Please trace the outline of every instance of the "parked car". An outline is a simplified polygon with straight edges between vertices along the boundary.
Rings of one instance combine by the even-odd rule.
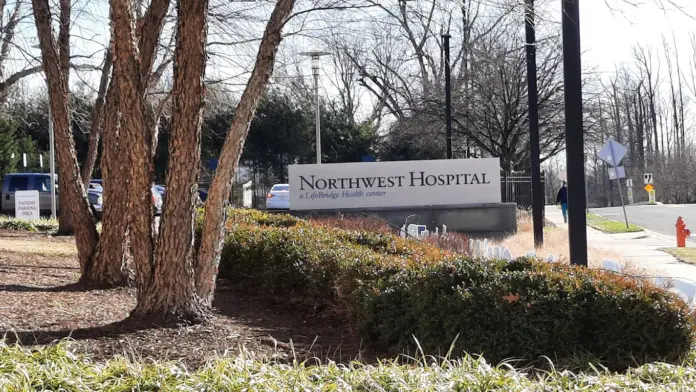
[[[51,213],[51,176],[47,173],[13,173],[6,174],[3,181],[1,209],[3,213],[12,215],[15,207],[15,191],[35,190],[39,192],[39,206],[41,214],[48,215]],[[100,216],[102,209],[102,201],[101,192],[90,188],[87,192],[89,201],[95,215]],[[56,187],[56,210],[60,212],[60,204],[59,189],[56,176],[53,182]]]
[[[205,191],[199,189],[198,191],[198,195],[200,200],[200,202],[204,203],[207,198],[208,193]],[[164,198],[166,189],[165,186],[161,185],[155,185],[154,188],[159,192],[162,197],[163,198]]]
[[[154,184],[151,189],[152,195],[152,202],[155,209],[155,215],[161,215],[163,203],[162,195]],[[99,193],[103,192],[103,183],[101,179],[91,179],[90,182],[90,188]]]
[[[274,184],[267,196],[266,203],[266,210],[288,210],[290,206],[289,184]]]
[[[15,191],[24,191],[35,190],[39,192],[39,206],[41,214],[51,214],[51,183],[55,184],[57,180],[57,175],[54,181],[51,181],[51,175],[43,173],[13,173],[6,174],[3,180],[2,197],[2,212],[13,216],[15,207]],[[56,206],[58,210],[59,201],[58,188],[56,188]]]

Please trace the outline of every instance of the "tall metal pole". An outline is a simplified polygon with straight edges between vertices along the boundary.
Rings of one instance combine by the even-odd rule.
[[[544,242],[543,233],[543,211],[544,205],[543,201],[540,160],[538,105],[537,73],[536,56],[535,19],[534,0],[526,0],[525,20],[526,40],[526,48],[528,91],[530,137],[531,167],[532,193],[532,208],[534,239],[534,243],[536,248],[542,247]]]
[[[49,104],[48,116],[49,122],[49,136],[50,150],[49,157],[50,163],[51,185],[51,216],[53,220],[57,218],[56,194],[55,167],[54,134],[52,114],[50,105],[50,101]]]
[[[318,71],[314,73],[314,83],[315,105],[315,110],[316,132],[316,163],[321,165],[321,149],[320,116],[319,88],[318,79]]]
[[[568,210],[569,246],[570,260],[572,264],[588,266],[587,251],[586,211],[585,179],[582,94],[581,52],[580,41],[579,0],[562,0],[562,23],[564,78],[565,103],[566,146],[568,193]]]
[[[321,165],[321,146],[320,123],[320,113],[319,90],[319,86],[318,82],[320,69],[320,57],[331,54],[330,52],[314,51],[309,52],[303,52],[299,54],[311,57],[311,64],[314,81],[315,109],[316,135],[316,163]]]
[[[446,116],[446,137],[447,159],[453,159],[452,146],[452,114],[451,91],[451,76],[450,53],[450,34],[443,34],[442,37],[443,38],[445,62],[445,82]]]

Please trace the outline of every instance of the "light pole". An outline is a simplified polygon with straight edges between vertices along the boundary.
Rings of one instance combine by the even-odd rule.
[[[49,99],[48,111],[49,129],[49,141],[50,145],[49,162],[50,167],[51,179],[51,216],[54,221],[57,217],[56,198],[56,188],[57,182],[55,179],[56,176],[55,171],[55,165],[54,136],[53,123],[50,102],[50,97]]]
[[[321,165],[321,145],[320,122],[320,113],[319,90],[319,86],[318,82],[321,63],[320,62],[320,56],[329,55],[332,53],[317,51],[311,52],[303,52],[302,55],[309,56],[311,59],[311,66],[314,79],[315,111],[316,133],[316,163]]]
[[[451,75],[450,52],[450,40],[451,36],[448,34],[442,34],[444,50],[445,64],[445,88],[446,122],[446,155],[447,159],[453,159],[452,148],[452,114],[451,91]]]
[[[51,216],[54,221],[57,217],[56,194],[56,188],[57,182],[55,179],[56,175],[55,170],[55,145],[53,123],[51,107],[50,91],[50,87],[47,76],[45,76],[47,88],[48,102],[48,111],[49,133],[49,161],[51,180]],[[41,50],[40,45],[35,45],[32,47]]]

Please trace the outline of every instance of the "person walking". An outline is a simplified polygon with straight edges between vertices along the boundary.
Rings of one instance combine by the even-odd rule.
[[[566,223],[568,222],[567,217],[568,199],[567,182],[563,180],[562,185],[557,194],[556,204],[560,204],[564,221]]]

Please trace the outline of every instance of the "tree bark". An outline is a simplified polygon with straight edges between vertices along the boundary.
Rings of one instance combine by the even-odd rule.
[[[130,9],[133,5],[123,1],[111,2],[112,40],[110,51],[112,58],[113,76],[107,93],[103,132],[103,149],[101,165],[104,188],[103,194],[104,206],[102,221],[102,232],[97,260],[95,264],[94,273],[107,285],[117,286],[130,284],[134,279],[128,264],[133,255],[129,251],[132,234],[129,228],[129,200],[133,200],[128,192],[123,192],[123,184],[129,184],[130,153],[126,133],[122,126],[122,117],[131,121],[131,127],[135,126],[142,132],[142,124],[138,125],[138,120],[129,115],[123,116],[118,74],[126,69],[124,76],[141,79],[139,72],[132,72],[136,68],[146,73],[151,72],[152,62],[146,67],[142,64],[140,68],[133,65],[135,60],[132,27],[133,17]],[[153,0],[151,8],[143,19],[147,22],[141,25],[139,29],[147,26],[148,39],[140,41],[140,55],[144,58],[153,59],[166,12],[169,6],[168,0]],[[143,107],[142,101],[145,95],[145,90],[139,87],[123,103],[127,109],[134,104]],[[151,187],[146,187],[148,215],[145,219],[151,219]],[[145,248],[153,248],[146,243],[152,241],[151,231],[148,227],[144,236]],[[119,47],[123,57],[118,58],[116,43],[117,31],[121,32],[121,43]],[[150,255],[141,266],[147,274],[152,257]],[[140,97],[133,103],[134,97]]]
[[[105,102],[107,90],[109,86],[109,76],[111,75],[112,61],[112,57],[110,49],[105,54],[104,63],[97,96],[92,115],[92,120],[90,128],[90,135],[87,156],[82,171],[82,180],[85,186],[88,187],[94,168],[98,154],[99,148],[99,142],[102,132],[105,113]]]
[[[250,123],[273,70],[277,50],[281,40],[281,31],[295,4],[295,0],[278,0],[263,35],[252,74],[235,111],[235,116],[221,152],[219,162],[206,203],[203,229],[196,269],[196,290],[206,306],[211,306],[213,297],[222,241],[225,228],[226,210],[233,181],[245,140],[248,134]]]
[[[197,183],[199,170],[203,99],[204,95],[203,80],[206,62],[207,10],[208,0],[179,0],[177,4],[177,38],[174,65],[174,94],[172,124],[169,146],[169,159],[166,177],[167,193],[160,225],[153,274],[142,295],[138,295],[138,303],[133,313],[136,318],[181,322],[199,322],[206,316],[195,291],[193,262],[194,252],[194,211],[197,194]]]
[[[68,210],[75,224],[78,255],[82,273],[89,269],[97,247],[98,237],[95,223],[80,175],[73,138],[70,127],[68,101],[66,84],[67,80],[63,74],[58,56],[58,51],[53,40],[53,33],[51,25],[51,16],[48,0],[32,0],[34,16],[41,49],[43,63],[48,82],[50,102],[54,127],[56,148],[59,171],[62,210]]]
[[[58,59],[64,83],[62,85],[67,100],[69,96],[70,57],[70,27],[71,5],[71,0],[60,0],[59,30],[58,37]],[[58,235],[73,235],[75,222],[69,208],[60,208]],[[68,123],[71,126],[70,116]],[[70,110],[67,115],[70,115]]]
[[[133,3],[127,0],[110,0],[112,16],[112,36],[114,40],[114,66],[118,79],[119,109],[121,116],[119,135],[119,144],[123,142],[128,152],[128,228],[130,235],[132,253],[135,265],[140,298],[151,276],[154,246],[152,231],[153,220],[151,180],[152,170],[152,162],[146,134],[143,130],[146,123],[145,90],[140,68],[138,47],[136,42],[134,9]]]
[[[103,150],[101,162],[103,190],[102,232],[94,265],[90,272],[91,280],[100,282],[104,286],[110,286],[114,287],[130,285],[133,279],[127,266],[127,216],[126,212],[128,199],[128,192],[124,192],[123,185],[127,183],[127,159],[122,158],[128,154],[120,138],[119,131],[119,112],[118,79],[114,72],[108,88],[103,118]]]

